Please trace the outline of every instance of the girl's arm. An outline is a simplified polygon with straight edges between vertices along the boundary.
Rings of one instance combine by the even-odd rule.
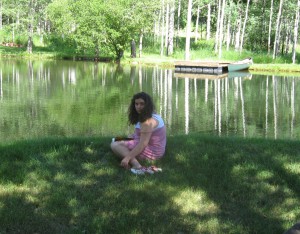
[[[152,134],[153,129],[158,125],[157,121],[155,119],[151,118],[145,121],[146,122],[141,123],[141,134],[139,143],[137,144],[135,148],[130,151],[121,162],[121,166],[125,167],[127,168],[130,160],[138,156],[144,149],[148,144]]]

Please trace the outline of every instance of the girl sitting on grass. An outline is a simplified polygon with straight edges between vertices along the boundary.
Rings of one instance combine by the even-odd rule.
[[[142,166],[139,161],[144,159],[153,160],[159,159],[164,155],[166,144],[166,128],[163,119],[159,115],[154,112],[155,107],[151,97],[146,92],[141,92],[133,95],[128,111],[128,116],[129,124],[135,125],[135,131],[132,137],[134,139],[127,141],[116,141],[111,143],[111,150],[122,159],[121,166],[127,169],[131,168],[131,171],[136,174],[144,174],[145,171],[150,173],[150,169]]]

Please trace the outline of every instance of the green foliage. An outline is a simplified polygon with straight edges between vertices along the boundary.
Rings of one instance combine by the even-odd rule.
[[[74,51],[76,47],[76,45],[73,39],[69,37],[62,37],[58,35],[53,34],[51,35],[45,36],[44,41],[46,45],[49,45],[49,48],[56,51],[62,51],[60,52],[67,51]]]
[[[76,43],[76,50],[81,53],[86,51],[100,49],[101,53],[109,51],[109,53],[113,51],[117,59],[121,58],[125,49],[133,37],[135,39],[142,29],[148,29],[146,28],[153,24],[150,18],[157,9],[157,5],[155,5],[155,1],[119,1],[113,0],[105,1],[94,0],[90,1],[80,0],[75,2],[66,0],[62,1],[56,0],[48,6],[48,13],[51,20],[54,24],[55,28],[59,33],[72,35],[73,38]]]
[[[214,44],[215,44],[214,40],[210,39],[212,40],[199,40],[195,43],[196,42],[192,43],[191,48],[191,49],[196,50],[204,50],[204,49],[206,50],[210,48],[211,48],[212,51],[214,48]]]

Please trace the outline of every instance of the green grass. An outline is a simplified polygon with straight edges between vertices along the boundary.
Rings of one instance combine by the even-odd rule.
[[[228,52],[224,47],[221,60],[213,51],[213,41],[200,41],[196,44],[192,44],[190,55],[191,60],[200,60],[221,61],[234,62],[249,57],[253,57],[254,64],[248,69],[252,72],[257,73],[294,73],[297,75],[300,71],[299,65],[300,61],[300,54],[296,55],[297,60],[296,64],[292,64],[291,55],[278,56],[275,60],[272,59],[272,55],[269,55],[265,52],[253,52],[245,50],[241,53],[230,49]],[[60,59],[93,60],[94,58],[90,51],[86,54],[78,54],[74,49],[67,47],[59,47],[55,48],[53,47],[37,46],[33,48],[33,53],[31,54],[27,53],[26,47],[18,48],[13,48],[0,46],[0,56],[5,58],[9,57],[16,58],[14,57],[29,59]],[[122,64],[142,64],[148,66],[158,66],[168,68],[174,68],[174,61],[179,60],[184,60],[184,56],[183,41],[179,42],[181,47],[174,48],[174,53],[172,56],[160,55],[160,48],[156,46],[145,47],[140,57],[137,49],[137,58],[130,58],[130,47],[124,52],[124,57],[121,61]],[[102,54],[100,58],[101,61],[113,61],[112,54],[106,55]]]
[[[168,136],[167,151],[165,157],[156,164],[162,168],[163,172],[152,175],[137,176],[124,169],[119,167],[119,161],[111,152],[109,146],[110,138],[59,138],[22,141],[7,143],[0,146],[1,163],[0,168],[0,233],[171,233],[281,233],[300,218],[300,141],[292,141],[257,139],[222,138],[195,134],[187,136]]]

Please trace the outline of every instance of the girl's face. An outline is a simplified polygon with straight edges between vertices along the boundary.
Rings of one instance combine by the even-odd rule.
[[[138,114],[140,114],[143,110],[145,106],[145,101],[141,98],[137,98],[139,99],[135,99],[135,108]]]

